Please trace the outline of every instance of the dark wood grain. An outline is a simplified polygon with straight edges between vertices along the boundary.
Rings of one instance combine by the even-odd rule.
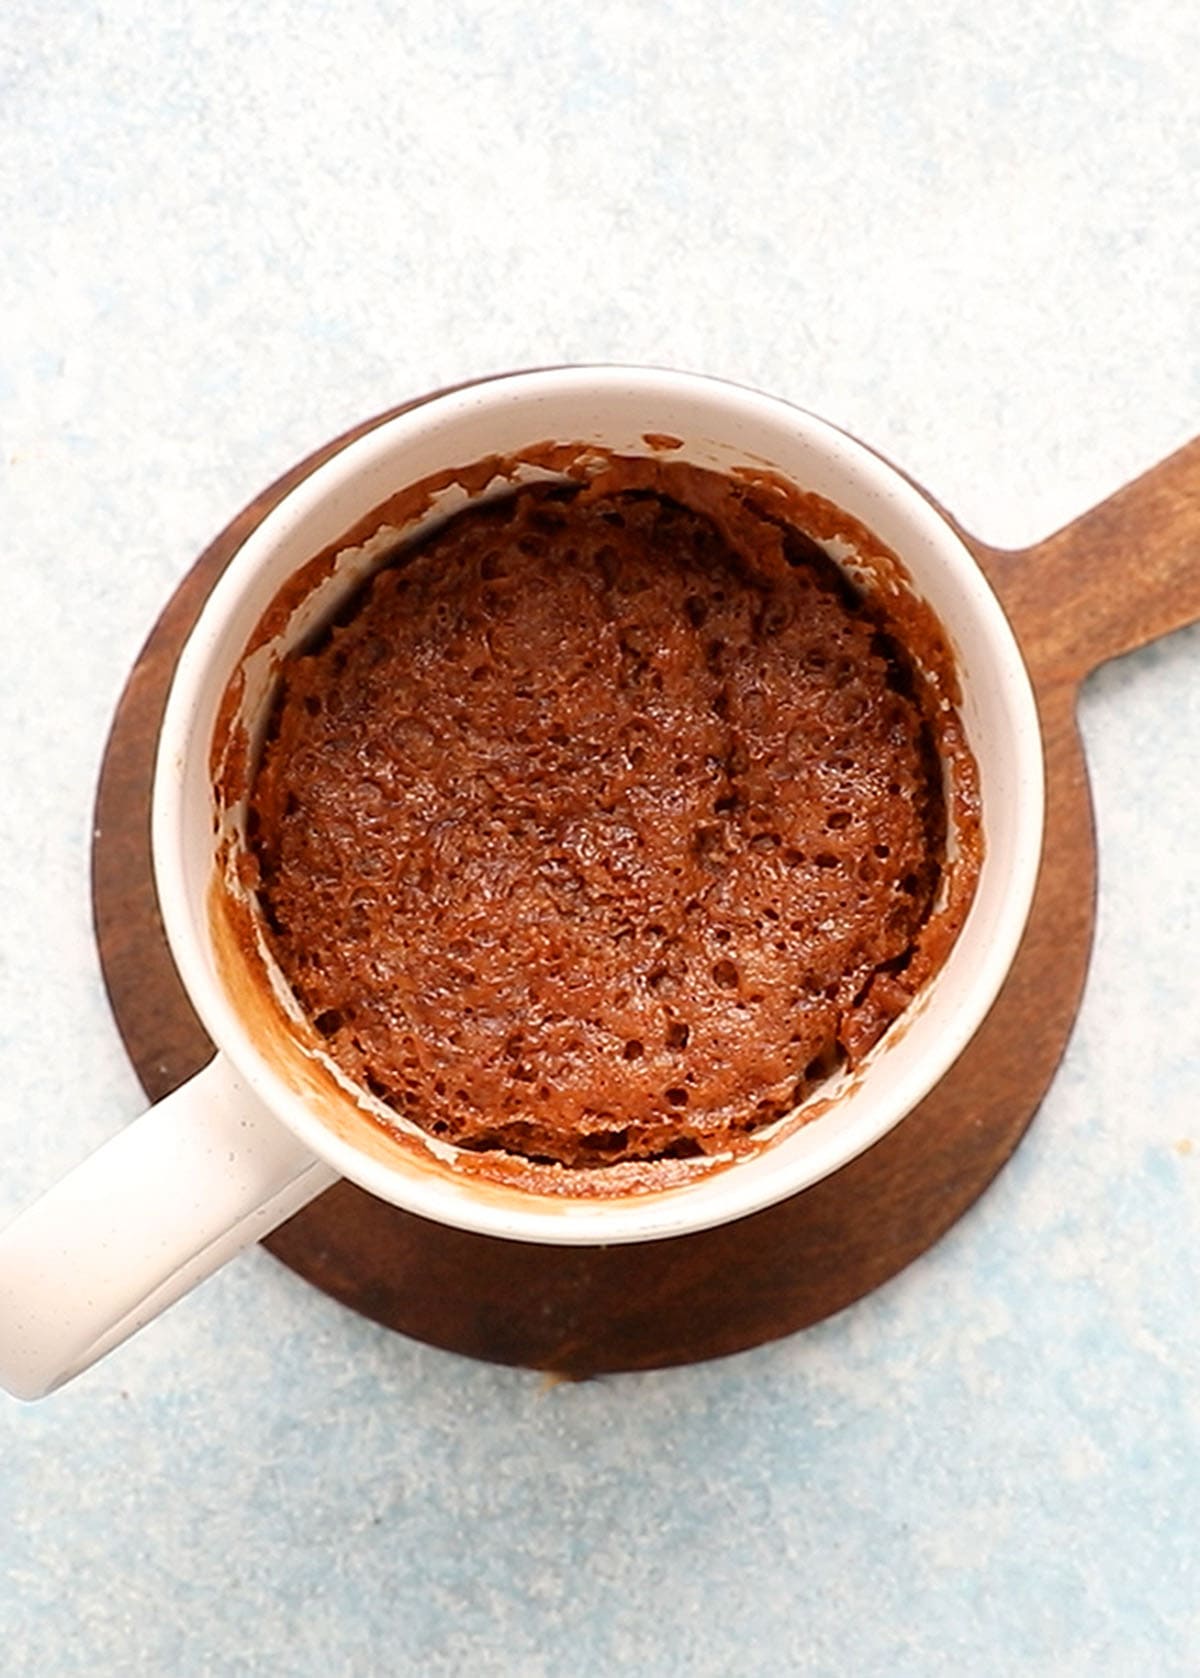
[[[464,1354],[578,1376],[688,1362],[733,1352],[806,1327],[873,1290],[929,1247],[976,1201],[1017,1146],[1054,1075],[1076,1015],[1089,957],[1095,906],[1095,845],[1087,774],[1075,719],[1079,682],[1097,663],[1200,616],[1200,439],[1069,527],[1028,551],[1000,551],[966,538],[991,577],[1020,636],[1038,697],[1046,749],[1048,804],[1044,859],[1029,926],[1005,988],[980,1031],[942,1083],[899,1127],[858,1160],[788,1202],[716,1230],[635,1247],[552,1249],[473,1235],[429,1223],[341,1182],[268,1238],[270,1250],[314,1285],[387,1326]],[[103,766],[97,803],[92,883],[100,954],[119,1030],[149,1097],[156,1100],[204,1062],[212,1052],[180,986],[162,935],[151,874],[148,817],[154,746],[175,658],[209,590],[246,535],[287,490],[347,441],[390,416],[381,415],[317,452],[257,498],[209,547],[172,598],[137,662],[117,711]]]
[[[973,545],[1000,592],[1041,684],[1075,687],[1100,664],[1200,619],[1200,436],[1091,511],[1025,553]]]

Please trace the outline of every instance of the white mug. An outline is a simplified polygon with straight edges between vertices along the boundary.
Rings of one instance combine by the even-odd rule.
[[[152,810],[154,865],[163,921],[185,988],[217,1051],[210,1065],[93,1154],[0,1233],[0,1384],[22,1399],[44,1395],[86,1368],[252,1241],[260,1238],[343,1175],[386,1200],[430,1219],[497,1237],[552,1244],[633,1242],[681,1235],[743,1216],[804,1189],[872,1145],[922,1099],[962,1052],[994,1001],[1017,949],[1036,883],[1043,822],[1043,772],[1039,723],[1028,677],[1007,620],[968,549],[930,502],[882,458],[827,423],[776,398],[698,375],[606,366],[514,374],[450,393],[384,423],[342,450],[294,489],[247,538],[214,589],[180,657],[160,737]],[[896,553],[944,628],[957,662],[964,730],[979,767],[984,858],[971,911],[944,965],[827,1110],[725,1167],[672,1188],[594,1198],[558,1198],[456,1171],[444,1149],[396,1146],[348,1092],[310,1076],[312,1054],[270,1033],[216,944],[209,902],[220,860],[210,755],[221,701],[260,619],[287,579],[403,487],[491,455],[511,457],[547,440],[594,443],[620,454],[647,454],[663,434],[681,441],[671,457],[724,472],[748,462],[836,503]],[[273,651],[287,651],[363,572],[372,557],[360,547],[348,551],[283,630]],[[268,705],[269,674],[264,661],[245,680],[250,721]]]

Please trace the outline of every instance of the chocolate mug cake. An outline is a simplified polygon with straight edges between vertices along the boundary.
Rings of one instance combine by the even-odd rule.
[[[952,662],[932,615],[915,610],[891,555],[876,587],[858,586],[768,484],[663,461],[612,457],[581,478],[524,485],[503,498],[465,508],[430,534],[401,547],[311,643],[285,660],[246,818],[257,900],[272,953],[319,1040],[342,1071],[405,1120],[471,1154],[502,1154],[563,1170],[737,1156],[842,1066],[855,1067],[945,959],[968,909],[980,863],[976,774],[953,701]]]

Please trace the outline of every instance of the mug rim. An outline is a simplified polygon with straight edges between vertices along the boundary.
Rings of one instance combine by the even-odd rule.
[[[983,571],[951,521],[921,489],[874,449],[816,414],[782,398],[710,375],[614,364],[583,364],[489,376],[428,398],[380,422],[336,452],[283,497],[240,545],[205,602],[176,665],[160,734],[152,799],[152,855],[164,927],[182,982],[218,1052],[226,1054],[272,1114],[332,1167],[370,1192],[410,1212],[481,1234],[552,1244],[607,1244],[685,1234],[745,1216],[809,1187],[863,1152],[904,1119],[947,1072],[980,1026],[1005,980],[1025,927],[1038,876],[1044,815],[1042,740],[1032,688],[1015,636]],[[567,390],[581,380],[593,391],[603,386],[638,387],[657,399],[670,392],[705,396],[733,410],[740,403],[784,417],[825,455],[848,455],[852,472],[923,523],[968,595],[1015,720],[1013,744],[1020,767],[1020,818],[1001,919],[965,993],[955,999],[935,1054],[929,1054],[878,1103],[873,1122],[831,1137],[770,1180],[746,1180],[738,1167],[773,1150],[773,1143],[677,1187],[622,1193],[595,1200],[524,1191],[517,1197],[465,1172],[421,1170],[410,1174],[367,1153],[308,1109],[265,1058],[215,974],[197,935],[183,880],[183,767],[192,752],[208,757],[210,741],[195,738],[194,715],[199,699],[215,679],[210,668],[222,623],[285,533],[298,526],[337,489],[434,423],[487,402]],[[716,1191],[697,1198],[697,1187],[716,1184]]]

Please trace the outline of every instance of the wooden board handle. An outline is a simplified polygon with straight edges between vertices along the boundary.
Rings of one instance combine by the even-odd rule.
[[[972,540],[1010,615],[1031,666],[1048,684],[1074,686],[1102,663],[1200,619],[1200,440],[1200,436],[1073,523],[1026,550],[994,549]]]

